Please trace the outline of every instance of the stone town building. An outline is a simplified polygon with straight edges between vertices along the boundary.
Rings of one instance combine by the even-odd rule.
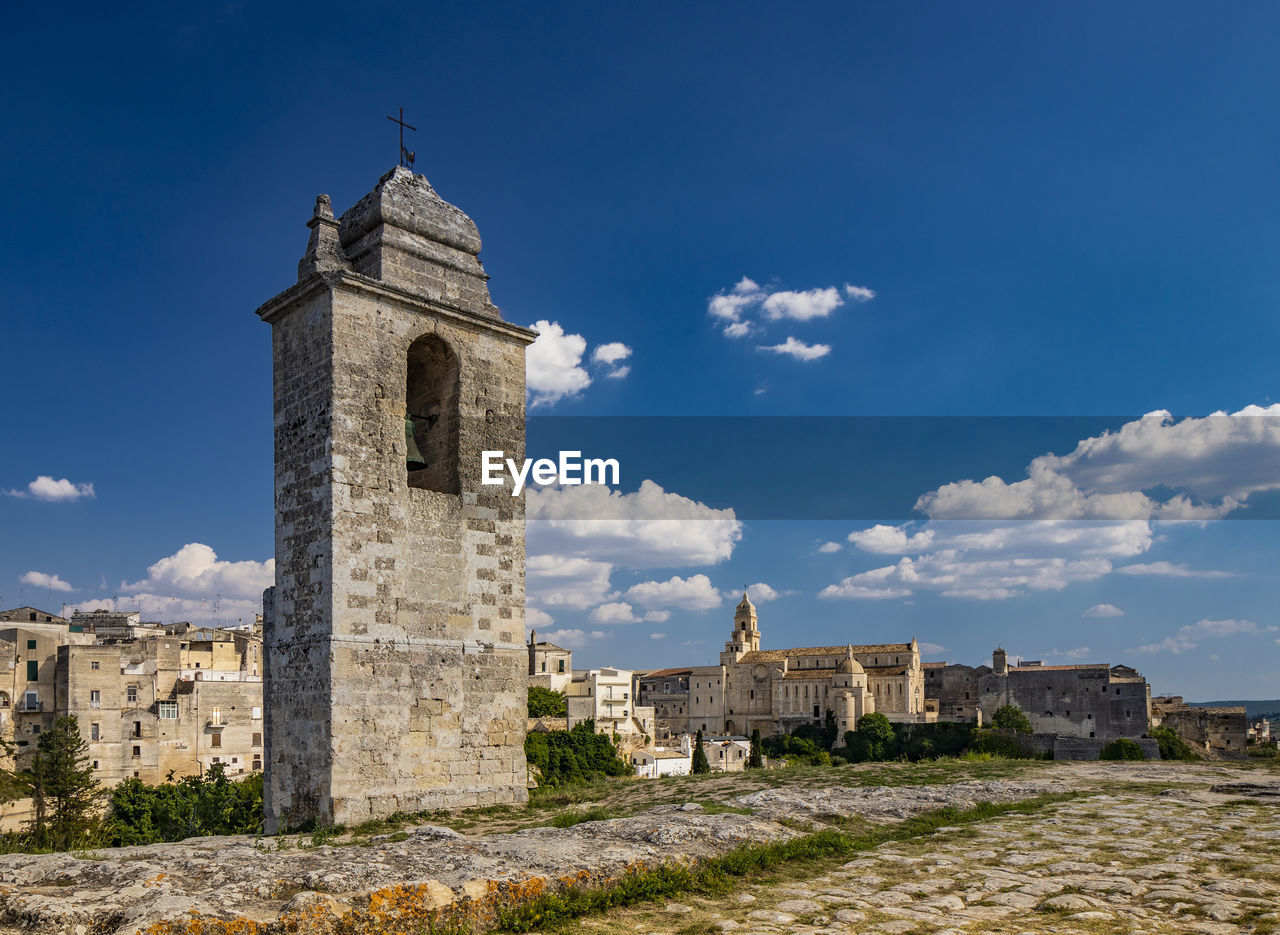
[[[129,629],[158,635],[120,636],[119,622],[106,619],[111,615],[73,615],[71,621],[43,614],[35,621],[0,630],[0,657],[10,661],[0,669],[0,736],[15,743],[16,752],[9,767],[28,768],[41,734],[61,716],[76,716],[98,779],[108,786],[133,776],[149,783],[163,783],[171,772],[179,776],[199,773],[220,762],[231,776],[262,769],[262,667],[260,633],[142,623],[138,614],[113,615],[126,618]]]
[[[424,177],[397,166],[352,208],[335,220],[328,196],[318,196],[296,283],[257,309],[272,330],[275,434],[276,579],[266,631],[266,829],[307,823],[354,823],[403,811],[524,801],[527,797],[524,746],[527,683],[524,632],[524,501],[508,485],[481,485],[482,451],[524,459],[525,350],[535,333],[504,321],[490,299],[476,226],[464,212],[442,200]]]
[[[550,642],[537,640],[536,630],[531,632],[527,646],[529,658],[528,665],[529,686],[537,685],[553,691],[567,692],[573,676],[571,651]]]
[[[574,672],[567,692],[568,724],[570,728],[583,721],[593,718],[596,732],[620,736],[627,748],[654,736],[654,713],[651,707],[639,706],[637,698],[633,692],[632,673],[627,670],[603,667]]]
[[[1170,727],[1198,753],[1208,756],[1243,755],[1246,751],[1248,731],[1247,709],[1243,706],[1200,707],[1186,704],[1182,696],[1156,696],[1151,702],[1151,719],[1153,727],[1163,726]]]
[[[688,731],[689,716],[688,707],[690,700],[689,689],[693,668],[666,668],[645,673],[637,679],[637,695],[641,703],[654,709],[656,736],[663,738],[675,737]]]
[[[717,666],[701,666],[683,670],[661,670],[642,679],[642,704],[678,712],[682,695],[687,718],[667,717],[659,729],[749,736],[757,728],[765,737],[792,731],[804,724],[822,725],[829,710],[835,716],[840,734],[855,727],[861,715],[877,711],[898,722],[933,720],[925,707],[923,671],[917,642],[762,650],[758,618],[754,605],[745,593],[735,610],[733,629]]]
[[[1150,693],[1145,678],[1132,668],[1121,665],[1095,664],[1046,666],[1036,661],[1010,665],[1006,651],[998,647],[993,653],[992,665],[973,667],[957,664],[932,663],[924,665],[926,694],[937,701],[938,717],[944,720],[976,720],[987,724],[1001,705],[1015,705],[1028,716],[1036,733],[1105,740],[1122,737],[1137,738],[1146,733],[1150,717]]]

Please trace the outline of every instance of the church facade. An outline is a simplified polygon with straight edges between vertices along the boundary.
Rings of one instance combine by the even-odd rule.
[[[745,593],[735,610],[733,630],[717,665],[693,667],[686,670],[662,670],[639,679],[640,703],[657,707],[659,733],[703,730],[707,734],[749,735],[758,728],[764,737],[790,732],[805,724],[823,725],[830,710],[840,733],[854,729],[861,715],[878,711],[893,721],[910,722],[936,719],[936,713],[926,713],[923,669],[916,639],[901,643],[762,649],[757,610]],[[684,699],[672,697],[673,687]]]

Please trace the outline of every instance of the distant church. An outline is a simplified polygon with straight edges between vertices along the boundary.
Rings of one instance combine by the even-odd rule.
[[[639,678],[639,704],[654,706],[658,727],[673,734],[699,730],[712,734],[749,735],[758,728],[765,737],[792,731],[804,724],[824,724],[827,710],[833,713],[839,733],[856,728],[857,720],[867,713],[879,712],[896,722],[936,720],[936,711],[926,711],[924,674],[917,641],[884,644],[832,646],[763,650],[756,609],[745,592],[735,611],[733,629],[720,658],[720,665],[658,670]]]

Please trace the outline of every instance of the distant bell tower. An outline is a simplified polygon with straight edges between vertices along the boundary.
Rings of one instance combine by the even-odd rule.
[[[524,641],[524,502],[506,487],[480,485],[482,449],[524,459],[525,349],[535,334],[503,321],[488,292],[476,226],[466,214],[440,198],[425,177],[398,166],[338,219],[325,195],[318,196],[297,282],[257,310],[272,329],[274,379],[276,608],[265,629],[266,828],[270,832],[308,822],[351,824],[397,812],[524,801],[527,797],[524,753],[527,651]]]
[[[728,664],[729,660],[724,657],[730,657],[735,663],[744,653],[760,650],[760,635],[756,610],[745,591],[735,611],[733,631],[722,655],[722,664]]]

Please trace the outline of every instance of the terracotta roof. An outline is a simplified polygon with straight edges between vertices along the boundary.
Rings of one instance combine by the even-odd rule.
[[[891,676],[904,675],[906,671],[906,666],[881,666],[879,667],[867,667],[865,670],[868,675],[887,676]]]
[[[835,668],[805,668],[801,669],[794,669],[787,671],[783,677],[789,679],[830,680],[836,673]]]
[[[691,675],[693,669],[689,668],[669,668],[648,672],[641,677],[644,679],[667,677],[682,675]]]
[[[545,651],[549,650],[569,653],[570,651],[553,643],[542,641],[540,641],[534,644],[536,650]]]
[[[845,656],[849,648],[847,645],[818,647],[801,647],[777,650],[759,650],[746,653],[740,658],[738,665],[760,662],[781,661],[795,656],[831,656],[841,658]],[[855,655],[895,653],[911,653],[910,643],[898,643],[896,644],[881,644],[853,645],[852,650]]]
[[[945,668],[949,663],[941,662],[923,662],[921,667],[927,669],[934,668]]]

